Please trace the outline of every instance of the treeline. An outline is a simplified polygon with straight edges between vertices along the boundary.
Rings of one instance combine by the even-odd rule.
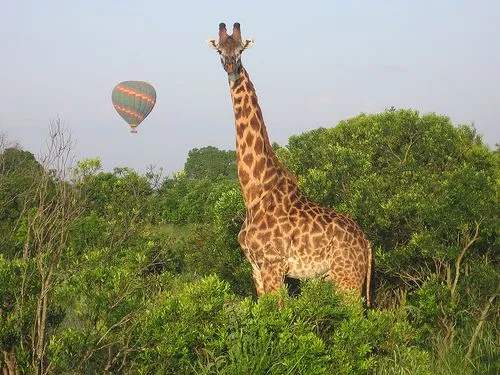
[[[184,170],[166,178],[152,166],[144,175],[125,167],[103,172],[99,159],[72,160],[72,140],[57,120],[50,127],[48,150],[37,159],[29,152],[9,144],[6,136],[0,136],[0,368],[4,374],[123,374],[325,374],[496,374],[500,371],[498,323],[500,224],[499,202],[500,150],[490,150],[471,126],[453,126],[447,117],[406,110],[391,110],[375,115],[360,115],[330,128],[322,128],[291,137],[287,146],[272,145],[282,162],[297,175],[300,187],[311,199],[351,216],[364,228],[375,248],[372,298],[375,307],[364,309],[362,302],[348,304],[336,293],[334,285],[320,280],[301,282],[299,295],[289,296],[287,291],[256,301],[250,270],[236,239],[245,211],[237,179],[234,151],[223,151],[211,146],[190,150]],[[284,306],[278,309],[277,298],[284,299]]]

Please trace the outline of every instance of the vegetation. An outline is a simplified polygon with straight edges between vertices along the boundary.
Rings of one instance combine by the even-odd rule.
[[[256,300],[249,267],[236,240],[245,211],[236,176],[233,151],[222,151],[210,146],[190,151],[184,170],[164,179],[153,167],[144,176],[127,167],[104,172],[98,159],[72,161],[72,141],[58,120],[51,124],[47,153],[38,158],[0,135],[0,368],[3,374],[123,374],[499,374],[499,337],[500,149],[490,150],[471,126],[453,126],[445,116],[392,109],[376,115],[360,115],[330,128],[322,128],[291,137],[287,146],[272,145],[279,157],[297,176],[301,188],[310,198],[354,217],[366,231],[376,250],[372,286],[373,307],[367,310],[362,303],[343,300],[332,284],[318,279],[301,283],[300,295],[291,297],[285,291]]]

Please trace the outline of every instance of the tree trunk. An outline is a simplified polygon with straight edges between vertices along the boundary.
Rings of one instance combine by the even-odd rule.
[[[3,366],[0,362],[0,364],[2,371],[2,375],[18,375],[18,372],[16,366],[16,361],[14,356],[11,352],[10,355],[7,351],[3,351]]]
[[[491,306],[493,302],[497,295],[492,295],[486,302],[481,313],[481,314],[480,318],[476,326],[470,341],[466,357],[469,361],[471,358],[475,343],[480,333],[484,324],[484,322]]]

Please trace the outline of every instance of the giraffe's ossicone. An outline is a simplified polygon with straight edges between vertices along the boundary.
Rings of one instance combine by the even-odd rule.
[[[320,206],[306,198],[298,188],[295,177],[280,163],[272,149],[254,87],[241,62],[241,53],[253,44],[252,40],[242,40],[239,22],[234,24],[232,35],[227,35],[226,24],[220,23],[219,28],[219,40],[207,41],[219,53],[223,67],[228,76],[236,124],[236,150],[238,175],[246,207],[246,216],[238,238],[240,245],[251,265],[258,296],[280,289],[286,275],[294,278],[303,279],[319,276],[332,280],[343,290],[357,290],[361,294],[365,283],[367,305],[370,303],[370,287],[372,252],[370,243],[359,226],[350,218],[331,209]]]

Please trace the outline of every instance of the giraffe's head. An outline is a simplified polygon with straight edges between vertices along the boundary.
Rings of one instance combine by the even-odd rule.
[[[228,74],[228,80],[235,81],[240,77],[241,61],[241,53],[247,48],[253,45],[253,40],[249,39],[242,41],[241,35],[240,24],[238,23],[234,23],[232,36],[227,34],[226,25],[223,23],[219,23],[219,40],[212,39],[207,41],[209,45],[216,49],[220,56],[223,67]]]

